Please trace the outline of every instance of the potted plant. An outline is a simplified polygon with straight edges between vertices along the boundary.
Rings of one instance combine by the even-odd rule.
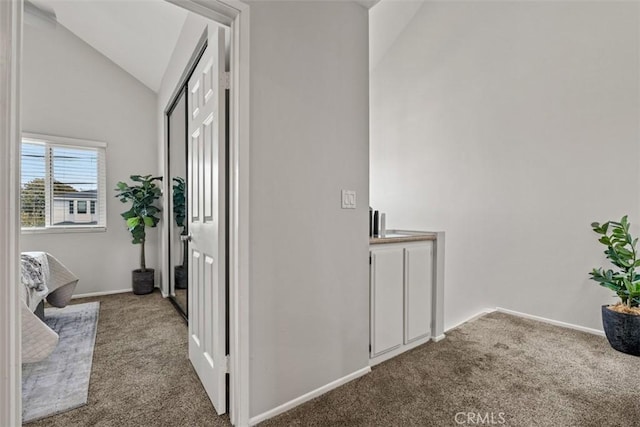
[[[611,346],[618,351],[638,356],[640,355],[640,273],[635,270],[640,267],[640,260],[638,260],[637,246],[638,238],[633,238],[629,232],[630,224],[626,215],[619,222],[611,221],[601,224],[596,222],[591,224],[594,231],[601,236],[598,241],[608,248],[604,252],[606,256],[616,268],[616,270],[599,268],[593,270],[590,274],[592,279],[601,285],[615,292],[620,299],[617,304],[608,306],[602,305],[602,315],[604,331]]]
[[[174,219],[178,227],[182,227],[182,231],[180,235],[183,236],[187,234],[185,221],[186,217],[186,183],[183,177],[174,177],[173,194],[173,209]],[[180,265],[175,266],[174,270],[175,286],[178,289],[187,289],[187,272],[186,268],[187,256],[187,241],[182,239],[181,238],[182,250],[182,261]]]
[[[138,295],[151,293],[154,288],[154,270],[146,267],[145,253],[146,227],[155,227],[159,221],[157,214],[161,211],[155,204],[161,195],[161,190],[154,182],[163,179],[159,177],[133,175],[129,177],[135,183],[131,185],[124,182],[117,182],[116,195],[122,203],[131,203],[131,208],[120,215],[126,220],[127,227],[133,236],[132,244],[140,244],[140,268],[132,271],[132,284],[133,292]]]

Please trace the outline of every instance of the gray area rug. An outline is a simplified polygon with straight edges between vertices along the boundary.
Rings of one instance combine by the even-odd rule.
[[[87,404],[79,408],[29,423],[30,427],[230,427],[228,416],[218,416],[215,411],[188,358],[188,334],[187,325],[172,304],[157,290],[147,295],[137,295],[126,293],[87,298],[82,301],[100,301],[100,313]]]
[[[92,302],[83,304],[70,305],[62,309],[50,308],[45,309],[45,323],[59,334],[59,342],[53,353],[43,361],[22,365],[22,375],[23,423],[46,417],[82,406],[87,403],[89,385],[100,303]]]

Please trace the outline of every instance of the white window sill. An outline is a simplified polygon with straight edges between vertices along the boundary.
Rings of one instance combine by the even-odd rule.
[[[31,228],[22,228],[21,231],[22,234],[47,234],[70,233],[87,233],[106,232],[106,226],[93,226],[89,227],[83,226],[77,226],[75,227],[53,227]]]

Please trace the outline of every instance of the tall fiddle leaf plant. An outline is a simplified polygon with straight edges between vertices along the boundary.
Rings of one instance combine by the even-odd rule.
[[[590,274],[592,279],[601,285],[615,292],[622,302],[629,307],[638,307],[640,303],[640,275],[635,270],[640,267],[637,250],[638,238],[633,238],[629,232],[630,224],[626,215],[619,222],[609,221],[603,224],[595,222],[591,224],[593,231],[600,235],[599,242],[606,246],[605,255],[618,270],[598,268],[593,270]]]
[[[160,219],[158,215],[161,209],[155,205],[161,194],[161,189],[156,185],[155,181],[161,181],[162,177],[152,177],[152,175],[131,175],[130,178],[134,183],[130,185],[122,181],[117,183],[116,196],[123,203],[131,203],[131,208],[120,215],[126,220],[127,227],[133,237],[132,244],[141,244],[140,261],[140,271],[146,272],[145,248],[146,232],[147,227],[156,227]]]
[[[186,183],[183,177],[173,177],[174,184],[173,187],[173,209],[174,219],[178,227],[182,227],[181,235],[186,235]],[[182,261],[182,265],[183,267],[186,259],[187,243],[186,241],[182,241],[183,248]]]

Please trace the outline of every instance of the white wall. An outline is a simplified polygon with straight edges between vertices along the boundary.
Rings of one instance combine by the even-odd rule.
[[[251,2],[251,103],[250,214],[251,220],[250,347],[251,355],[250,380],[251,416],[256,416],[368,365],[368,249],[367,226],[368,186],[368,128],[367,10],[351,2]],[[208,21],[189,13],[159,91],[157,110],[161,117]],[[357,190],[359,207],[355,210],[340,210],[340,192],[342,188]],[[159,162],[164,165],[164,122],[163,118],[158,124],[160,152]]]
[[[133,245],[124,221],[119,214],[128,208],[113,196],[117,181],[127,180],[130,174],[155,174],[157,170],[156,95],[127,73],[61,26],[24,24],[22,118],[24,131],[106,142],[107,208],[107,232],[32,234],[21,234],[21,251],[37,250],[50,252],[80,278],[76,294],[108,291],[131,288],[131,270],[139,267],[139,245]],[[147,266],[158,268],[157,229],[148,231],[147,254]]]
[[[256,416],[368,365],[368,56],[368,11],[353,2],[279,2],[251,1],[251,50],[250,257],[250,414]],[[357,190],[357,210],[340,210],[341,189]]]
[[[639,3],[626,2],[427,2],[415,13],[409,3],[384,1],[371,10],[371,39],[385,41],[372,46],[371,93],[371,205],[388,213],[388,222],[393,227],[446,230],[447,234],[445,308],[445,324],[449,327],[483,308],[499,306],[593,328],[601,328],[599,305],[612,301],[611,293],[587,279],[592,267],[603,265],[604,257],[589,224],[596,220],[619,219],[625,212],[640,228],[638,175],[639,165]],[[400,32],[392,23],[404,25]]]

